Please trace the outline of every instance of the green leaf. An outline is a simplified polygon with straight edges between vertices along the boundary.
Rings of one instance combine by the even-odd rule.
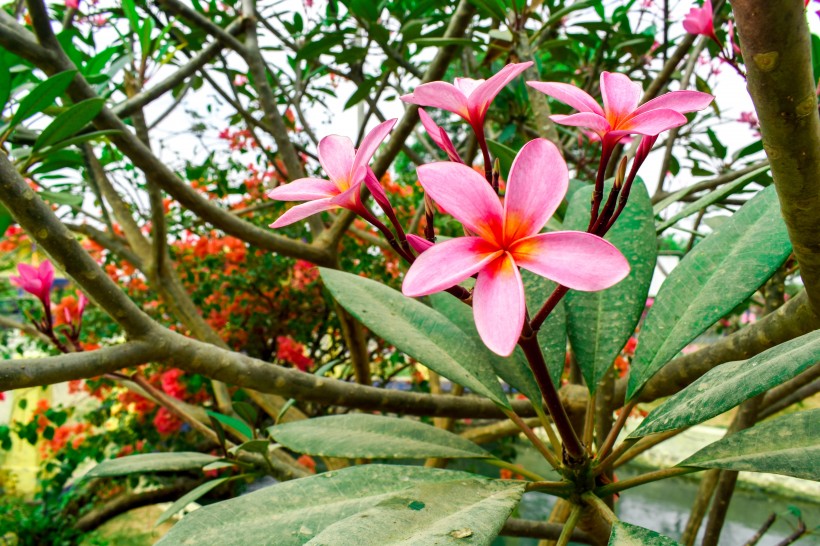
[[[76,72],[75,70],[69,70],[54,75],[39,84],[25,97],[21,101],[10,123],[11,128],[35,114],[40,112],[53,103],[56,98],[63,94],[70,84]]]
[[[326,286],[338,303],[375,334],[394,345],[400,350],[441,375],[477,393],[487,397],[500,406],[510,408],[509,403],[493,371],[492,365],[480,348],[471,340],[466,338],[458,327],[440,313],[418,301],[404,296],[399,292],[378,282],[352,274],[324,268],[319,269]]]
[[[769,170],[768,165],[739,178],[733,182],[725,185],[717,190],[707,192],[707,194],[686,206],[679,212],[657,226],[656,231],[660,233],[680,220],[689,216],[725,198],[734,193],[739,191],[744,187],[755,180],[759,175]]]
[[[349,8],[352,13],[370,22],[376,21],[378,18],[381,10],[379,7],[380,3],[376,0],[349,0]]]
[[[256,440],[250,440],[243,443],[230,449],[229,452],[234,455],[239,452],[243,451],[255,453],[259,453],[265,455],[267,454],[270,448],[271,442],[267,440],[258,439]]]
[[[730,470],[771,473],[818,481],[820,481],[820,467],[817,463],[820,458],[820,408],[790,414],[774,419],[766,421],[751,428],[735,433],[707,446],[677,465],[682,467],[715,468]]]
[[[472,442],[447,431],[414,420],[366,414],[350,414],[320,417],[273,426],[267,430],[277,442],[294,451],[310,455],[349,458],[369,458],[384,459],[407,458],[488,458],[490,454]]]
[[[249,439],[253,438],[253,432],[250,426],[243,421],[237,418],[221,414],[210,410],[206,410],[207,414],[218,421],[224,426],[232,429]]]
[[[4,110],[11,94],[12,89],[11,84],[12,80],[12,76],[4,59],[0,56],[0,113]]]
[[[657,246],[651,200],[644,183],[636,179],[624,210],[605,238],[620,250],[629,262],[631,270],[627,278],[609,289],[596,292],[569,291],[566,298],[568,336],[590,392],[594,393],[598,383],[613,365],[614,361],[634,331],[644,311],[657,256]],[[564,222],[565,229],[585,231],[589,221],[589,206],[593,188],[588,186],[576,192],[571,200]],[[612,186],[610,182],[604,189],[607,196]]]
[[[164,453],[155,453],[141,454],[106,460],[100,463],[89,471],[83,478],[93,478],[119,476],[137,473],[160,472],[175,472],[200,469],[207,464],[220,459],[214,456],[197,452],[166,452]]]
[[[7,209],[0,203],[0,239],[2,239],[5,233],[8,228],[13,222],[13,218]]]
[[[39,157],[45,156],[53,152],[67,147],[102,138],[110,135],[119,133],[119,130],[103,130],[99,131],[93,131],[59,141],[52,145],[40,149],[35,155]]]
[[[639,437],[658,432],[677,429],[700,423],[720,414],[753,397],[798,375],[820,360],[820,331],[815,331],[779,345],[744,361],[730,362],[714,368],[690,385],[667,400],[648,415],[630,437]]]
[[[370,92],[378,80],[375,78],[366,78],[357,88],[345,104],[343,109],[346,110],[362,101]]]
[[[38,194],[44,201],[54,204],[80,206],[85,198],[83,195],[77,195],[65,192],[54,192],[45,190],[41,190]]]
[[[538,331],[538,338],[548,369],[551,380],[556,387],[560,386],[560,380],[565,368],[567,347],[567,338],[566,325],[567,317],[564,300],[557,305]],[[523,269],[521,273],[528,307],[533,315],[545,303],[556,287],[557,283]]]
[[[427,37],[414,39],[410,42],[415,44],[422,48],[429,47],[441,47],[453,45],[458,45],[470,47],[481,48],[481,44],[467,38]]]
[[[176,501],[163,512],[154,525],[158,526],[166,521],[185,508],[189,504],[196,501],[213,489],[232,478],[229,477],[215,479],[202,484],[190,491]]]
[[[56,117],[42,132],[37,138],[33,147],[33,152],[45,147],[57,144],[64,139],[72,136],[98,115],[102,109],[104,104],[104,99],[100,98],[96,98],[83,101],[74,105]]]
[[[468,544],[489,546],[520,499],[524,489],[524,483],[486,479],[469,473],[421,467],[375,465],[363,465],[282,483],[230,500],[206,506],[189,514],[173,527],[157,544],[219,544],[223,546],[271,543],[272,536],[277,546],[300,546],[307,543],[347,546],[402,544],[436,544],[440,546],[452,546]]]
[[[513,355],[509,357],[502,357],[493,353],[484,346],[477,331],[471,307],[465,304],[449,293],[443,292],[429,296],[432,307],[441,313],[457,326],[464,334],[468,336],[481,348],[486,351],[487,357],[491,363],[496,374],[508,384],[532,400],[540,403],[541,397],[541,392],[529,367],[522,350],[517,346]]]
[[[138,32],[140,28],[140,18],[136,11],[135,4],[134,0],[122,0],[122,6],[124,13],[130,24],[132,31]]]
[[[627,395],[630,400],[656,372],[682,349],[711,325],[746,299],[765,282],[790,254],[791,245],[775,191],[772,186],[763,190],[751,199],[717,230],[707,237],[685,256],[663,284],[647,316],[638,339],[637,351],[631,366]]]
[[[500,21],[506,21],[506,8],[503,2],[496,0],[470,0],[470,3],[476,6],[479,10],[484,11],[486,16],[492,17]]]
[[[493,139],[487,139],[487,144],[492,155],[499,160],[502,173],[509,173],[512,164],[517,154],[517,152],[511,148]]]
[[[611,546],[679,546],[679,543],[669,538],[658,533],[645,528],[619,521],[614,524],[608,545]]]

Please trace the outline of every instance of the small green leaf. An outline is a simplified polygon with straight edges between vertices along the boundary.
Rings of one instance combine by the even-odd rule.
[[[234,447],[229,450],[231,454],[235,454],[241,451],[264,454],[268,453],[271,443],[267,440],[257,439],[259,440],[251,440]]]
[[[619,521],[613,525],[611,535],[607,546],[680,546],[679,543],[669,538],[658,533],[645,528]]]
[[[771,473],[818,481],[820,481],[820,467],[817,463],[820,459],[820,408],[790,414],[774,419],[766,421],[751,428],[735,433],[707,446],[677,465],[681,467],[718,468],[729,470]]]
[[[8,228],[13,222],[13,218],[7,209],[0,203],[0,239],[2,239],[5,233]]]
[[[45,190],[41,190],[38,194],[43,200],[49,203],[54,204],[78,206],[81,205],[84,199],[83,195],[77,195],[65,192],[54,192]]]
[[[481,44],[467,38],[427,37],[413,39],[411,42],[422,48],[429,47],[441,47],[453,45],[457,45],[477,48],[481,49]]]
[[[75,70],[70,70],[64,72],[58,73],[37,85],[27,96],[22,99],[10,123],[10,127],[13,127],[35,114],[40,112],[52,104],[56,98],[63,94],[70,84],[76,72]]]
[[[232,478],[230,477],[222,477],[204,483],[195,488],[176,501],[164,511],[155,523],[155,527],[160,525],[175,515],[182,510],[189,504],[196,501],[213,489]]]
[[[726,411],[747,400],[798,375],[820,360],[820,331],[815,331],[774,347],[747,360],[727,363],[712,369],[692,384],[668,399],[663,404],[652,411],[629,437],[641,437],[649,434],[682,428],[703,422]]]
[[[332,457],[389,459],[402,458],[488,458],[490,454],[472,442],[447,431],[414,420],[364,414],[350,414],[314,418],[273,426],[268,429],[271,435],[277,442],[294,451],[311,455]]]
[[[493,139],[487,139],[487,144],[492,155],[499,160],[501,167],[501,173],[509,173],[512,164],[515,159],[517,152],[511,148]]]
[[[366,78],[357,88],[345,104],[343,109],[346,110],[362,101],[370,92],[378,80],[375,78]]]
[[[10,96],[12,89],[11,85],[12,80],[12,76],[3,58],[0,56],[0,113],[4,110]]]
[[[191,470],[198,470],[207,464],[220,459],[214,456],[197,452],[166,452],[162,453],[139,454],[113,459],[105,460],[90,470],[84,477],[85,479],[128,475],[138,473],[161,472],[177,472]]]
[[[56,151],[71,146],[94,140],[100,139],[107,136],[119,133],[121,132],[118,130],[103,130],[99,131],[93,131],[59,141],[52,145],[44,147],[36,152],[35,156],[40,157],[47,156]]]
[[[739,191],[744,187],[755,180],[758,176],[769,170],[769,166],[765,166],[746,175],[716,190],[707,192],[707,194],[686,206],[679,212],[657,226],[656,230],[659,234],[682,219],[687,217]]]
[[[491,362],[473,341],[465,338],[460,329],[443,315],[422,303],[378,282],[355,275],[330,269],[319,268],[325,285],[339,304],[374,333],[410,356],[441,375],[477,393],[487,397],[500,406],[510,408],[509,403],[493,371]]]
[[[221,414],[210,410],[206,410],[207,414],[221,423],[225,427],[231,428],[248,439],[253,438],[253,432],[250,426],[243,421],[237,418]]]
[[[627,395],[627,400],[633,398],[653,375],[691,341],[746,299],[766,281],[791,253],[791,245],[774,187],[770,186],[751,199],[726,222],[689,252],[664,282],[647,316],[638,339],[637,351],[631,366]]]
[[[440,546],[458,546],[462,545],[489,546],[519,501],[524,490],[523,482],[491,480],[470,473],[430,468],[371,464],[358,466],[282,483],[236,498],[206,506],[189,514],[173,527],[157,544],[218,544],[225,546],[271,543],[273,536],[277,546],[300,546],[307,543],[347,546],[402,544],[436,544]]]
[[[568,335],[576,358],[590,391],[594,393],[598,383],[613,365],[614,361],[634,331],[646,306],[646,300],[654,271],[657,254],[657,246],[651,200],[646,187],[640,180],[636,180],[630,193],[629,199],[622,213],[605,238],[621,251],[630,263],[630,273],[624,280],[609,289],[596,292],[570,291],[566,297]],[[564,220],[565,229],[585,231],[589,221],[589,205],[592,194],[592,186],[586,186],[573,195]],[[613,184],[607,183],[604,194],[608,195]]]
[[[104,99],[100,98],[96,98],[83,101],[74,105],[67,110],[56,117],[42,132],[37,138],[33,147],[34,152],[47,146],[55,145],[64,139],[72,136],[98,115],[102,109],[104,104]]]

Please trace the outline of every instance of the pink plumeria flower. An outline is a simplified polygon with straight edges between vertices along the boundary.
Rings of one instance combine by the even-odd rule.
[[[64,317],[66,324],[70,324],[75,332],[79,332],[82,322],[82,317],[88,302],[87,298],[83,292],[77,290],[78,297],[77,301],[76,312],[72,312],[67,305],[64,309]]]
[[[419,108],[419,116],[422,124],[428,134],[437,146],[446,153],[449,159],[456,162],[463,163],[463,162],[449,137],[443,129],[436,124],[423,108]]]
[[[387,136],[397,120],[393,119],[379,124],[364,138],[358,150],[354,149],[352,141],[346,137],[335,135],[327,136],[320,141],[318,148],[319,160],[329,179],[307,178],[298,179],[278,187],[267,193],[270,198],[283,201],[309,201],[290,209],[269,226],[276,229],[285,226],[322,211],[338,208],[345,208],[363,215],[369,214],[360,200],[361,182],[366,182],[367,186],[374,194],[378,192],[380,198],[384,191],[374,177],[368,176],[370,160],[379,146]]]
[[[526,82],[532,87],[579,110],[579,113],[568,115],[552,115],[551,119],[558,124],[588,128],[597,133],[602,139],[605,145],[612,145],[627,134],[656,135],[663,131],[686,124],[687,118],[682,114],[702,110],[714,99],[712,95],[696,91],[674,91],[655,98],[639,106],[642,90],[640,84],[632,81],[624,74],[601,72],[600,86],[603,102],[603,108],[587,93],[575,86],[556,82]]]
[[[64,4],[66,8],[73,9],[78,9],[79,7],[79,0],[65,0]]]
[[[684,19],[683,26],[686,31],[691,34],[707,36],[715,42],[722,48],[722,45],[715,32],[713,18],[713,9],[711,0],[705,0],[701,8],[692,7]]]
[[[592,291],[608,288],[623,279],[629,273],[629,264],[617,248],[596,235],[572,231],[539,233],[561,203],[568,187],[568,169],[555,145],[544,139],[536,139],[526,144],[518,154],[511,168],[503,205],[482,176],[470,167],[455,162],[443,162],[420,166],[417,171],[420,182],[429,196],[458,220],[474,235],[455,238],[430,246],[420,254],[407,272],[402,289],[406,296],[418,297],[447,289],[477,273],[477,278],[473,293],[473,308],[477,329],[484,343],[495,353],[507,356],[513,351],[522,331],[526,312],[524,289],[519,271],[521,267],[574,289]],[[411,244],[425,246],[430,244],[411,240]]]
[[[532,62],[509,64],[489,79],[455,78],[454,84],[443,82],[431,82],[420,85],[410,94],[402,96],[401,101],[422,106],[442,108],[458,115],[467,121],[477,133],[483,134],[483,128],[485,117],[491,103],[502,89],[530,66]]]
[[[50,261],[44,260],[38,268],[25,264],[18,264],[19,277],[15,276],[10,277],[11,282],[20,288],[38,298],[44,305],[46,311],[50,311],[50,294],[54,280],[54,269]]]

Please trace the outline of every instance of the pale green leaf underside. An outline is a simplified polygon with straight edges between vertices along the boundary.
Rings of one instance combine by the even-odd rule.
[[[753,427],[734,434],[707,446],[677,465],[704,468],[718,468],[730,470],[772,473],[820,481],[820,408],[790,414],[764,422]]]
[[[294,451],[312,455],[349,458],[380,458],[384,459],[405,458],[488,458],[490,454],[472,442],[445,430],[412,420],[366,414],[350,414],[321,417],[274,426],[268,430],[277,442]]]
[[[157,472],[171,472],[200,469],[204,466],[220,459],[214,456],[197,452],[175,452],[171,453],[151,453],[134,455],[103,461],[86,473],[85,478],[92,478],[118,476],[136,473]]]
[[[791,253],[791,247],[786,227],[781,215],[775,190],[773,186],[763,190],[748,202],[717,230],[697,245],[671,273],[662,286],[642,328],[635,357],[632,363],[626,399],[631,399],[656,372],[690,342],[718,320],[742,302],[766,281]]]
[[[165,545],[200,545],[204,544],[294,546],[300,545],[367,546],[420,545],[489,545],[519,501],[524,490],[523,482],[492,480],[464,472],[418,467],[378,465],[363,465],[282,483],[233,499],[204,507],[183,518],[158,544]]]
[[[644,184],[636,180],[623,212],[605,238],[622,252],[630,263],[630,274],[622,281],[607,290],[592,292],[570,291],[566,297],[568,335],[576,358],[590,391],[594,392],[598,383],[612,366],[614,361],[634,331],[644,309],[656,261],[657,247],[651,200]],[[589,206],[593,187],[588,186],[578,191],[573,197],[563,223],[568,230],[586,230],[589,220]],[[613,184],[607,183],[604,192],[607,196]]]
[[[320,268],[323,281],[338,303],[374,333],[439,374],[477,393],[487,397],[497,404],[509,408],[509,403],[493,371],[492,365],[476,344],[465,336],[458,327],[440,313],[422,303],[378,282],[355,275],[330,269]]]
[[[608,545],[611,546],[679,546],[679,543],[669,538],[658,533],[645,528],[623,522],[618,522],[613,525],[612,531]]]
[[[686,427],[703,422],[726,411],[747,400],[798,375],[820,360],[820,331],[815,331],[786,342],[745,361],[730,362],[714,368],[683,390],[668,399],[660,406],[651,412],[630,437],[641,437],[649,434]]]

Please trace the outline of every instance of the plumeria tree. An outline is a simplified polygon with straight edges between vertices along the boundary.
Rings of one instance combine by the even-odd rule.
[[[690,474],[702,480],[681,544],[718,544],[739,470],[818,480],[818,410],[793,410],[820,386],[820,256],[816,207],[820,200],[819,37],[810,34],[805,2],[532,1],[386,2],[104,2],[30,0],[0,9],[0,224],[7,268],[18,317],[0,317],[5,335],[19,330],[49,356],[0,363],[0,391],[62,383],[99,401],[88,412],[41,403],[32,420],[0,428],[4,450],[13,436],[46,447],[36,514],[5,509],[0,528],[22,544],[69,543],[129,508],[168,501],[164,522],[195,501],[208,505],[180,518],[161,544],[491,544],[498,534],[539,538],[557,544],[676,544],[672,539],[618,518],[618,496],[649,482]],[[617,468],[688,428],[732,410],[727,436],[667,467],[619,480]],[[754,110],[742,113],[730,139],[721,127],[737,97],[720,94],[729,80],[746,87]],[[553,507],[548,522],[519,518],[517,508],[525,494]],[[503,439],[513,435],[539,454],[541,466],[517,465]],[[659,255],[675,257],[676,265],[649,298]],[[786,544],[809,533],[802,519]],[[322,122],[355,119],[330,133]],[[277,484],[239,495],[271,477]],[[703,333],[720,334],[694,348]]]

